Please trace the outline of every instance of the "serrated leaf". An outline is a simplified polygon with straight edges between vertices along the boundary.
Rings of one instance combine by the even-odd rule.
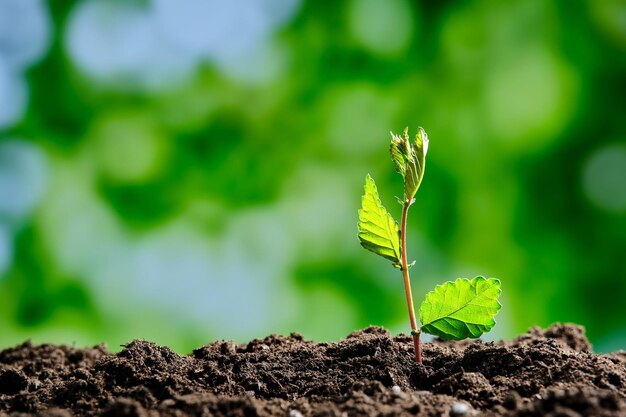
[[[495,324],[494,317],[502,305],[497,301],[501,291],[500,280],[493,278],[486,279],[479,275],[471,280],[459,278],[453,282],[447,282],[438,286],[432,291],[428,293],[425,300],[420,307],[419,314],[423,332],[435,335],[445,339],[461,340],[469,337],[476,338],[492,329]]]
[[[378,193],[375,183],[371,176],[367,175],[365,185],[365,193],[362,199],[362,207],[359,211],[358,236],[362,246],[366,249],[390,260],[396,265],[400,265],[401,250],[400,235],[400,231],[397,223],[382,205]]]
[[[390,144],[390,150],[391,158],[394,164],[396,171],[404,177],[406,173],[406,167],[407,161],[409,154],[410,144],[408,140],[406,140],[398,135],[396,135],[392,132],[390,132],[392,137]],[[408,135],[407,129],[405,129],[405,136]]]

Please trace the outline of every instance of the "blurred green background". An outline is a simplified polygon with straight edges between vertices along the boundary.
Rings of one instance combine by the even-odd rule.
[[[626,348],[626,5],[625,1],[424,2],[400,0],[309,1],[303,0],[84,0],[80,1],[0,0],[0,347],[24,341],[90,344],[106,341],[112,349],[135,338],[146,338],[184,352],[215,339],[243,340],[296,330],[314,340],[334,340],[369,324],[383,325],[396,332],[409,330],[401,276],[388,262],[361,249],[356,236],[357,213],[366,172],[376,178],[384,203],[399,217],[393,195],[401,195],[401,183],[388,157],[389,132],[422,125],[431,137],[426,175],[409,218],[409,257],[418,261],[411,274],[417,306],[426,292],[445,280],[482,274],[502,278],[504,307],[491,338],[511,337],[531,326],[563,321],[583,324],[598,351]]]

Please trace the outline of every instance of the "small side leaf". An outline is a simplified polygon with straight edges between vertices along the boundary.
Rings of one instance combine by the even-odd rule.
[[[397,223],[382,205],[378,193],[374,180],[367,174],[365,185],[365,193],[362,199],[362,207],[359,211],[358,236],[361,244],[365,249],[391,260],[395,266],[399,266],[401,254],[400,231]]]
[[[453,282],[447,282],[438,286],[432,291],[428,293],[425,300],[420,307],[419,315],[422,326],[422,331],[447,339],[461,340],[467,338],[477,338],[482,334],[490,331],[495,325],[494,317],[501,307],[498,298],[501,293],[501,285],[499,280],[494,278],[485,279],[482,275],[469,280],[460,278]]]

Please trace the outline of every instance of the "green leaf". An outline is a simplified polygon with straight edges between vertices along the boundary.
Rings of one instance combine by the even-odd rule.
[[[390,145],[390,151],[391,157],[397,172],[403,176],[404,180],[404,200],[405,204],[411,204],[414,197],[421,183],[424,174],[425,166],[425,159],[428,148],[428,136],[420,126],[415,142],[411,144],[408,133],[408,128],[405,128],[402,136],[391,133],[392,137]]]
[[[425,169],[425,159],[427,154],[429,142],[428,136],[422,127],[419,127],[415,142],[413,146],[414,151],[416,156],[416,165],[418,170],[418,174],[419,180],[417,185],[418,189],[423,177]]]
[[[399,266],[401,254],[400,231],[397,223],[382,205],[378,193],[375,183],[371,176],[367,175],[365,185],[365,193],[362,199],[362,207],[359,211],[358,236],[362,245],[366,249],[390,260],[394,263],[394,266]]]
[[[394,134],[393,132],[390,132],[392,137],[390,145],[390,154],[396,170],[399,173],[404,177],[406,173],[406,167],[407,161],[410,157],[410,144],[408,140],[408,128],[406,128],[404,132],[404,138]]]
[[[482,275],[469,280],[460,278],[453,282],[447,282],[438,286],[432,291],[428,293],[425,300],[420,307],[419,313],[423,331],[446,339],[462,340],[468,337],[476,338],[492,329],[495,324],[494,317],[501,306],[497,299],[501,293],[501,285],[499,280],[494,278],[485,279]]]

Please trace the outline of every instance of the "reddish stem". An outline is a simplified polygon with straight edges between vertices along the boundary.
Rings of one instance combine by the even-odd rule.
[[[413,334],[414,347],[415,351],[415,356],[417,363],[421,365],[422,363],[422,352],[420,336],[421,336],[421,332],[418,332]]]
[[[406,227],[408,210],[411,204],[410,202],[405,202],[402,213],[401,230],[401,267],[403,275],[406,298],[409,314],[412,335],[414,344],[415,357],[417,364],[422,364],[422,358],[420,334],[416,321],[412,295],[407,262],[406,239]]]

